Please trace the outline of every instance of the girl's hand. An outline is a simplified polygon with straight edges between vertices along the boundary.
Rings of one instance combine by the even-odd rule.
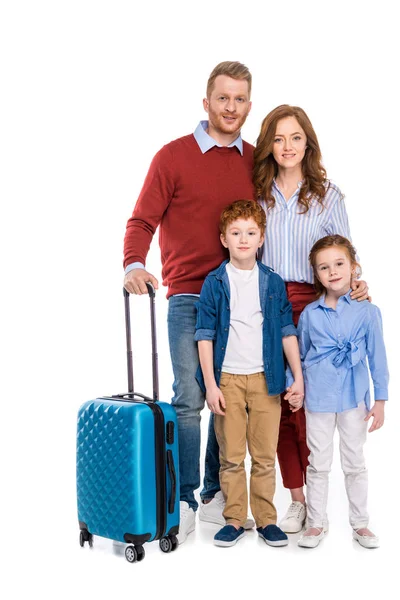
[[[226,405],[225,400],[221,391],[217,386],[211,388],[207,388],[206,395],[206,400],[209,410],[214,413],[218,415],[225,416],[224,409],[225,411]]]
[[[384,414],[385,400],[377,400],[368,413],[364,420],[367,421],[373,416],[373,421],[368,431],[368,432],[372,432],[382,427],[384,423]]]
[[[284,397],[284,399],[289,401],[291,411],[296,412],[302,407],[304,398],[304,385],[303,380],[299,381],[295,380],[291,386],[286,389],[287,393]]]

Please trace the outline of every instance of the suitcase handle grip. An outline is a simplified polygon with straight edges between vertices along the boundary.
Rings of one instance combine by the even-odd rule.
[[[115,399],[118,399],[122,401],[135,401],[135,397],[138,397],[148,402],[153,402],[153,399],[149,397],[139,393],[134,392],[132,393],[120,394],[112,395],[111,397]]]
[[[155,290],[152,284],[146,281],[150,302],[151,330],[152,352],[152,367],[153,389],[153,399],[149,398],[149,401],[159,401],[158,359],[156,335],[155,306]],[[126,337],[127,357],[128,389],[130,394],[134,394],[133,364],[132,357],[131,332],[129,293],[124,287],[123,289],[125,307],[125,315]]]
[[[168,511],[171,515],[174,511],[176,496],[176,473],[174,464],[173,453],[169,448],[167,451],[167,464],[170,477],[171,481],[171,493],[168,504]]]

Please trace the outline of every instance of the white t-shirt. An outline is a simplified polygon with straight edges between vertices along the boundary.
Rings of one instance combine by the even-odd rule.
[[[264,371],[262,346],[263,342],[262,335],[263,315],[261,309],[259,293],[259,269],[257,262],[252,270],[242,270],[235,267],[229,262],[226,267],[230,285],[230,324],[228,341],[224,361],[222,367],[222,372],[234,374],[251,374]]]

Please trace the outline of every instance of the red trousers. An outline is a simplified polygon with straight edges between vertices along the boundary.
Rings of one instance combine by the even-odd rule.
[[[282,407],[277,454],[284,487],[290,489],[300,488],[305,484],[306,478],[306,470],[308,463],[309,450],[306,443],[306,424],[304,408],[294,413],[290,411],[288,401],[284,400],[285,392],[281,396],[281,405]],[[288,282],[286,284],[287,296],[292,305],[294,323],[297,327],[300,315],[305,306],[316,299],[315,291],[312,285],[306,283]]]

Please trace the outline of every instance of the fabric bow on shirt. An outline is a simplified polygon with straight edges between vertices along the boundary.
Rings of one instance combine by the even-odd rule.
[[[358,346],[355,342],[348,342],[342,343],[338,343],[336,347],[337,350],[332,359],[332,363],[337,368],[345,362],[345,366],[349,368],[353,367],[360,362],[361,358],[362,358],[360,350]]]

